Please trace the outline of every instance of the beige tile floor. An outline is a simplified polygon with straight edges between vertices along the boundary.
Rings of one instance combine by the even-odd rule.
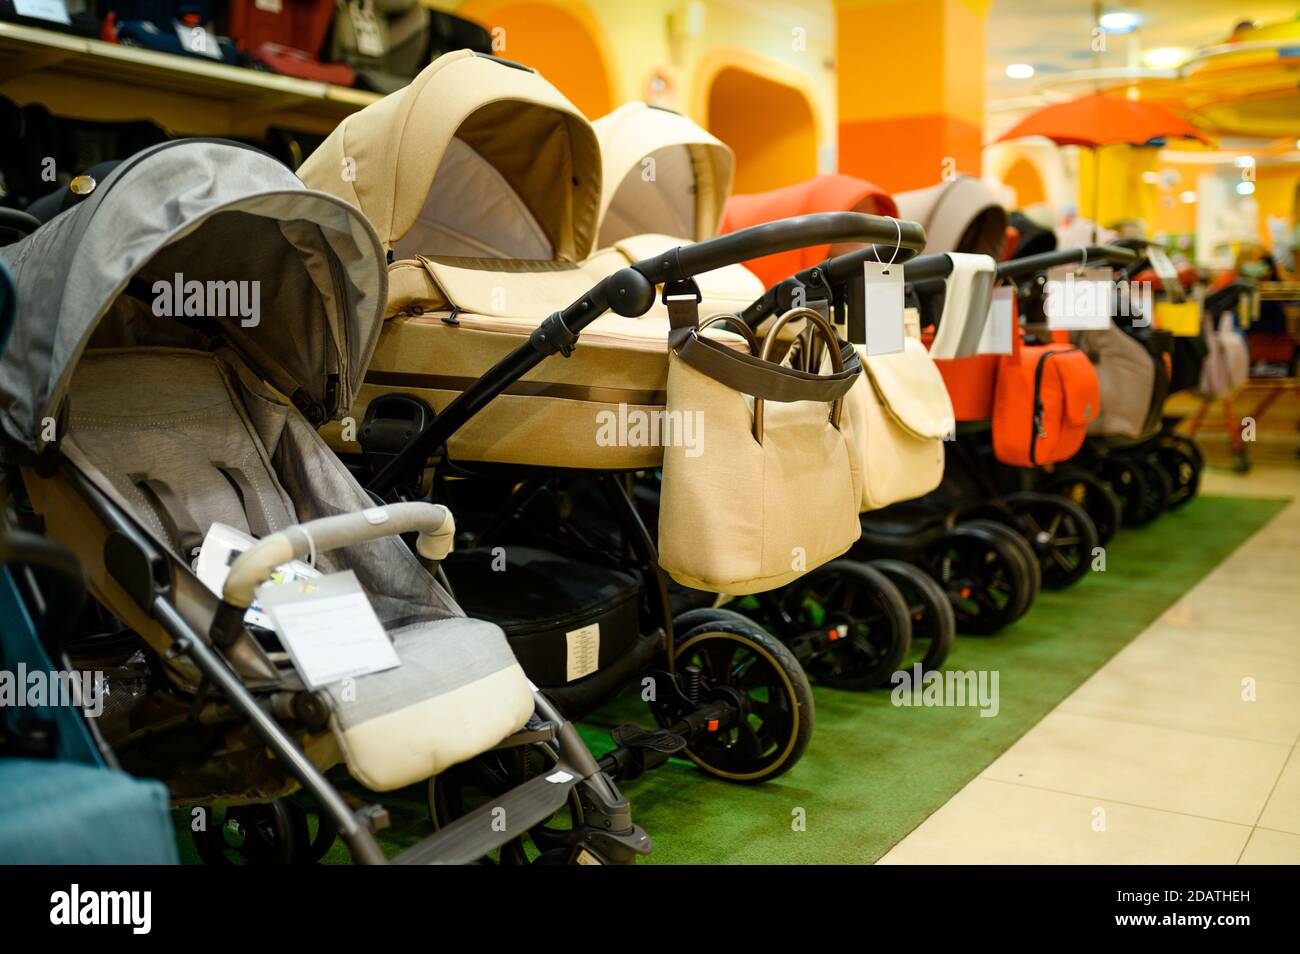
[[[1247,476],[1211,471],[1204,475],[1202,492],[1298,498],[977,777],[882,858],[880,863],[1135,863],[1300,864],[1300,466],[1259,466]]]

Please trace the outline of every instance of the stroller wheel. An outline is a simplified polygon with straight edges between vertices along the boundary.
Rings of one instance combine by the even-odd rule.
[[[435,829],[440,829],[554,767],[558,760],[555,750],[547,743],[528,745],[490,751],[474,759],[454,766],[429,780],[427,793],[430,816]],[[573,788],[565,808],[530,830],[527,836],[512,839],[479,864],[515,865],[564,862],[570,859],[584,819],[583,809],[577,788]]]
[[[1101,460],[1101,475],[1120,499],[1123,507],[1123,526],[1139,526],[1151,521],[1159,513],[1151,509],[1151,494],[1145,469],[1140,467],[1134,459],[1118,455],[1114,455]]]
[[[946,661],[955,640],[956,624],[953,609],[943,589],[924,570],[899,560],[880,559],[870,561],[869,565],[887,577],[894,585],[908,607],[912,632],[912,659],[920,653],[919,662],[924,671],[936,670]]]
[[[1137,461],[1147,481],[1148,491],[1147,505],[1152,513],[1152,519],[1165,511],[1169,506],[1174,490],[1173,478],[1160,462],[1154,452],[1142,455]]]
[[[1199,485],[1200,468],[1181,446],[1170,442],[1163,442],[1153,453],[1156,461],[1171,479],[1171,492],[1167,505],[1168,509],[1177,509],[1187,504],[1196,495]]]
[[[1071,500],[1057,495],[1031,492],[1008,494],[1006,502],[1025,525],[1041,569],[1043,586],[1049,589],[1060,589],[1075,583],[1087,573],[1099,539],[1096,527],[1083,507]]]
[[[675,616],[673,620],[673,632],[680,634],[685,633],[705,623],[724,621],[731,621],[749,624],[754,621],[748,616],[740,612],[724,607],[704,607],[688,610]]]
[[[1169,434],[1162,438],[1161,445],[1166,447],[1171,446],[1175,447],[1192,460],[1198,476],[1204,468],[1204,456],[1197,442],[1192,438],[1179,434]]]
[[[1031,582],[1022,555],[1009,541],[985,527],[960,524],[930,548],[927,554],[929,572],[945,591],[953,608],[958,632],[976,635],[992,635],[1016,619],[1020,608],[1029,597]]]
[[[277,799],[269,803],[227,807],[204,807],[199,809],[203,818],[203,831],[194,831],[191,824],[191,835],[200,858],[208,865],[269,865],[284,866],[292,863],[297,846],[306,835],[305,827],[300,828],[296,818],[284,799]]]
[[[823,684],[841,689],[864,690],[887,684],[906,656],[911,644],[911,626],[908,605],[888,577],[869,565],[851,560],[836,560],[818,568],[788,585],[781,594],[779,631],[807,673]]]
[[[757,783],[779,776],[799,761],[812,736],[815,706],[808,678],[786,645],[751,620],[706,622],[679,636],[674,657],[677,672],[697,666],[702,700],[721,700],[734,706],[738,716],[730,723],[692,737],[685,752],[705,772],[731,781]]]
[[[318,864],[330,850],[338,835],[337,825],[329,814],[321,811],[313,798],[301,791],[283,800],[292,817],[295,831],[298,835],[294,842],[292,864],[311,865]],[[316,820],[314,834],[311,820],[314,816]]]
[[[1013,622],[1023,617],[1032,606],[1042,589],[1042,573],[1040,563],[1034,550],[1022,534],[1005,523],[992,519],[985,518],[965,521],[958,525],[981,528],[1003,541],[1019,567],[1019,574],[1028,584],[1018,593],[1013,615],[1009,622]]]
[[[1103,546],[1110,542],[1122,524],[1123,516],[1123,503],[1113,489],[1104,480],[1089,472],[1081,470],[1070,470],[1058,473],[1042,487],[1045,492],[1063,497],[1082,507],[1093,521],[1097,531],[1098,543]]]

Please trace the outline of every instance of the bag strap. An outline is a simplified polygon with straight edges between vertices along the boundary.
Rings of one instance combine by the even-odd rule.
[[[164,480],[137,473],[128,475],[128,479],[154,503],[154,508],[161,520],[167,533],[177,544],[186,562],[190,561],[202,544],[204,536],[194,519],[170,485]]]
[[[731,389],[760,399],[786,403],[805,401],[829,403],[842,398],[862,374],[860,360],[854,350],[851,361],[844,362],[840,343],[832,338],[834,352],[841,357],[842,366],[830,375],[820,375],[782,366],[754,355],[740,352],[699,336],[699,302],[703,299],[694,283],[689,281],[666,283],[662,299],[668,308],[670,323],[669,343],[676,356],[699,372]],[[819,314],[813,312],[823,325],[829,326]],[[809,309],[796,309],[800,317]]]

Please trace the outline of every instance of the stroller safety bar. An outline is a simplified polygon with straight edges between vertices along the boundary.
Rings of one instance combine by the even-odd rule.
[[[454,533],[454,518],[445,506],[422,502],[403,502],[318,519],[277,532],[260,540],[236,559],[224,584],[223,599],[227,605],[243,610],[251,605],[257,587],[270,578],[276,567],[316,552],[323,552],[388,536],[418,531],[417,552],[423,560],[435,563],[441,561],[450,549]]]

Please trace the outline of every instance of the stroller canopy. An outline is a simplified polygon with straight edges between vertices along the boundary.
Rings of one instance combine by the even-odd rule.
[[[71,378],[93,336],[96,347],[209,347],[215,333],[264,379],[292,399],[315,423],[346,412],[377,342],[386,294],[386,278],[377,236],[358,211],[335,198],[308,190],[280,163],[250,146],[211,140],[179,140],[155,146],[122,163],[90,196],[14,245],[0,250],[15,275],[20,305],[8,349],[0,359],[0,424],[5,440],[38,452],[45,446],[43,420],[57,417]]]
[[[991,188],[979,179],[969,176],[960,176],[925,189],[896,194],[895,198],[901,218],[919,221],[925,229],[927,238],[924,254],[951,252],[988,255],[997,260],[1002,258],[1006,240],[1007,214]]]
[[[867,181],[844,175],[820,175],[802,183],[763,193],[734,196],[727,202],[720,231],[725,233],[791,216],[832,211],[852,211],[891,216],[899,215],[893,199],[878,187]],[[804,268],[817,264],[833,253],[831,245],[804,248],[751,260],[744,263],[768,287]],[[849,250],[836,247],[834,253]]]
[[[639,102],[628,103],[592,123],[600,145],[604,169],[599,246],[603,248],[638,234],[657,234],[699,242],[716,235],[732,185],[734,158],[731,149],[692,121],[678,113]]]
[[[508,259],[576,262],[587,258],[596,237],[601,185],[601,164],[598,143],[589,123],[567,99],[533,70],[466,50],[443,55],[419,73],[411,84],[345,119],[298,170],[304,183],[357,205],[374,224],[385,247],[396,259],[433,258]]]

